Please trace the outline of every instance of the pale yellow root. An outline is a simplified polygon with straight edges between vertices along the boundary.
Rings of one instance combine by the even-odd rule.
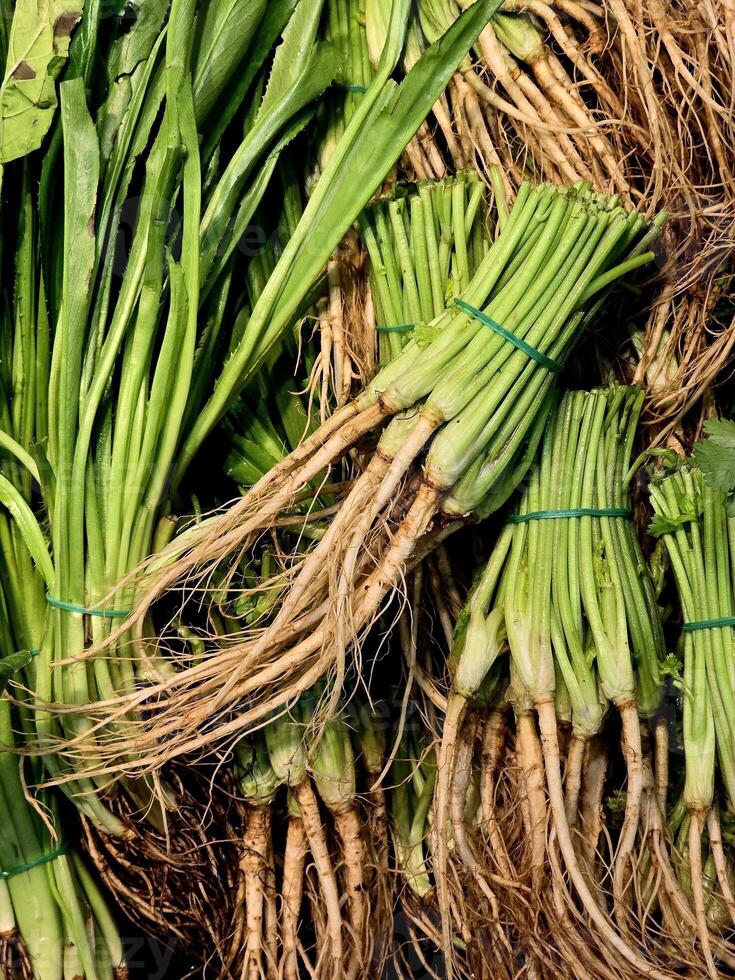
[[[282,957],[279,967],[279,975],[285,980],[298,980],[297,943],[299,918],[303,895],[304,876],[307,850],[307,838],[301,818],[291,815],[289,819],[284,856],[282,891],[281,926]]]
[[[429,160],[424,150],[424,148],[418,136],[414,136],[407,145],[404,152],[414,172],[414,176],[416,180],[430,180],[434,179],[434,174]]]
[[[420,127],[417,133],[417,137],[420,142],[426,158],[428,161],[433,175],[433,179],[437,180],[446,176],[447,168],[445,163],[434,139],[432,131],[426,119]]]
[[[321,300],[319,316],[319,338],[320,346],[318,363],[315,369],[318,373],[320,382],[319,401],[319,414],[320,422],[324,423],[328,414],[332,365],[333,332],[331,304],[329,300]],[[332,277],[337,276],[337,290],[339,290],[339,275],[334,258],[329,261],[332,268]],[[315,375],[314,381],[318,380]]]
[[[488,25],[480,34],[478,41],[485,62],[508,93],[514,104],[524,115],[533,128],[533,134],[540,144],[542,162],[546,155],[563,177],[572,182],[578,181],[581,176],[567,158],[554,136],[549,132],[550,128],[559,128],[558,122],[554,121],[554,127],[549,127],[547,119],[543,119],[537,109],[530,101],[512,76],[492,27]]]

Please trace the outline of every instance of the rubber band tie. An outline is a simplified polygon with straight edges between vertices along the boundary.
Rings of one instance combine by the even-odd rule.
[[[682,629],[685,632],[692,632],[710,629],[728,627],[735,627],[735,616],[727,616],[720,618],[702,621],[689,622],[683,624]]]
[[[516,336],[510,331],[470,304],[461,299],[454,299],[452,303],[475,319],[487,326],[504,339],[508,341],[519,350],[544,367],[553,372],[561,372],[563,365],[537,350],[520,338]]]
[[[415,323],[403,323],[405,324],[389,325],[377,325],[375,329],[379,332],[389,333],[396,332],[407,332],[412,330],[418,325]]]
[[[34,869],[48,863],[65,854],[69,849],[69,842],[64,842],[54,850],[43,855],[31,862],[17,866],[6,871],[0,871],[0,879],[6,880]]]
[[[345,84],[339,87],[343,88],[346,92],[350,92],[359,94],[363,94],[367,91],[367,87],[363,85],[357,84]]]
[[[46,601],[50,605],[65,611],[104,618],[124,618],[130,615],[133,610],[101,609],[88,608],[58,599],[47,592],[46,595]]]
[[[570,509],[546,510],[514,515],[508,519],[508,523],[519,524],[531,521],[564,518],[591,517],[610,517],[633,518],[633,511],[625,508],[572,508]]]

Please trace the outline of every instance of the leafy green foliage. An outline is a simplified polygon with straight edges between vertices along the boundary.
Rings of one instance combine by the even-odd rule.
[[[195,67],[193,80],[194,96],[197,118],[200,122],[207,117],[229,83],[237,65],[241,63],[256,31],[259,27],[266,9],[265,0],[218,0],[207,5],[200,19],[197,47],[194,58]]]
[[[654,537],[658,537],[675,532],[687,524],[698,520],[703,511],[703,504],[700,493],[696,493],[694,497],[688,496],[680,486],[674,484],[675,506],[670,506],[667,513],[657,512],[654,516],[648,529],[649,533]]]
[[[735,421],[727,419],[711,419],[704,423],[704,430],[708,438],[695,443],[692,460],[701,471],[705,481],[712,489],[726,493],[730,493],[735,490]]]
[[[21,651],[12,654],[0,659],[0,695],[4,692],[12,678],[30,662],[32,655],[30,651]]]
[[[6,163],[26,155],[39,147],[51,124],[57,105],[55,82],[68,55],[71,35],[82,14],[82,0],[17,0],[10,32],[8,53],[4,77],[0,93],[0,163]]]

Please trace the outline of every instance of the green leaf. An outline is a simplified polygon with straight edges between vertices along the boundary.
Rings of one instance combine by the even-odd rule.
[[[0,163],[6,163],[26,155],[39,147],[51,124],[57,105],[55,82],[68,55],[71,34],[82,15],[83,0],[17,0],[10,33],[8,54],[4,78],[0,92]]]
[[[203,441],[231,403],[233,395],[242,389],[291,321],[334,248],[368,202],[426,116],[475,40],[503,0],[479,0],[460,15],[441,40],[428,49],[399,86],[388,78],[404,40],[405,26],[397,22],[410,11],[402,0],[394,2],[389,36],[376,74],[315,187],[297,227],[257,303],[241,343],[224,367],[209,402],[205,405],[182,447],[172,485],[177,486],[183,473]],[[205,242],[209,236],[211,250],[221,246],[222,236],[210,221],[211,229],[205,228]]]
[[[0,504],[6,507],[16,524],[30,555],[42,576],[47,586],[51,587],[54,577],[54,570],[43,533],[31,509],[19,491],[4,476],[0,475]]]
[[[686,524],[697,520],[698,516],[693,506],[691,509],[671,516],[660,514],[656,514],[653,518],[648,528],[648,532],[654,537],[660,537],[666,534],[673,533]]]
[[[232,79],[235,71],[243,59],[255,33],[259,28],[266,9],[265,0],[215,0],[206,5],[205,13],[200,14],[201,27],[198,23],[198,46],[194,57],[193,86],[197,121],[201,123],[207,116]]]
[[[300,0],[282,35],[282,42],[276,49],[272,69],[259,111],[260,116],[272,107],[289,92],[292,87],[299,82],[310,60],[324,0]]]
[[[704,430],[708,438],[695,444],[693,452],[693,463],[701,470],[704,480],[712,489],[727,493],[735,490],[735,422],[728,419],[711,419],[704,423]]]
[[[288,141],[293,138],[294,132],[290,131],[291,124],[300,126],[298,119],[294,124],[295,117],[323,92],[333,78],[338,65],[337,52],[326,41],[312,45],[302,74],[279,100],[268,102],[268,112],[261,110],[254,125],[236,151],[213,192],[202,223],[201,263],[203,280],[211,282],[210,271],[218,256],[232,253],[233,215],[237,213],[244,193],[247,178],[251,175],[256,164],[282,135]]]
[[[202,151],[202,160],[208,163],[225,130],[232,120],[276,40],[283,30],[295,7],[296,0],[270,0],[242,66],[233,78],[226,101],[212,119],[207,119],[207,129],[211,130]]]
[[[32,655],[30,651],[21,651],[8,655],[0,660],[0,695],[4,692],[13,676],[25,667],[32,660]]]
[[[123,157],[125,148],[130,144],[134,120],[137,120],[140,109],[133,101],[137,92],[142,96],[150,82],[157,52],[163,40],[162,26],[168,7],[168,0],[141,0],[131,8],[136,12],[135,21],[128,32],[114,41],[107,59],[107,66],[109,89],[105,102],[98,115],[97,124],[102,157],[106,161],[114,152],[117,158]],[[128,133],[123,129],[122,147],[118,146],[118,134],[132,102],[134,111],[128,125]]]

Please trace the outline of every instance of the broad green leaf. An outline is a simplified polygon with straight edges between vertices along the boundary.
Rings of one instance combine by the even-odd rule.
[[[39,147],[51,124],[57,105],[55,82],[68,55],[71,34],[82,15],[83,0],[18,0],[12,21],[4,79],[0,91],[0,163],[6,163],[30,153]]]
[[[252,40],[262,21],[267,5],[265,0],[212,0],[200,16],[201,23],[198,27],[198,41],[193,60],[193,89],[197,121],[201,123],[208,115],[232,79],[235,71],[243,60]]]

